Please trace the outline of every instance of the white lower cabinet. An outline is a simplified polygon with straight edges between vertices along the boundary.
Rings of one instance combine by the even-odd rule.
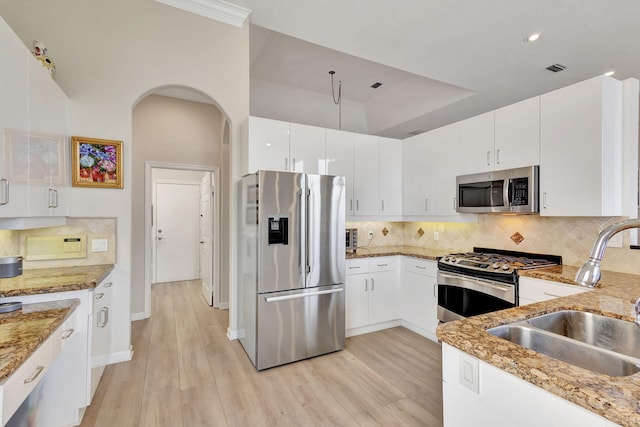
[[[402,320],[402,325],[415,332],[437,342],[436,329],[438,324],[437,315],[437,263],[434,261],[402,256],[402,276],[400,294],[400,316]]]
[[[511,426],[527,427],[550,426],[613,426],[618,425],[596,414],[502,370],[482,361],[443,342],[442,347],[443,381],[443,419],[445,427],[465,427],[469,426],[482,427]]]
[[[525,305],[533,303],[576,294],[592,290],[592,289],[576,285],[572,285],[538,279],[525,277],[519,277],[519,305]]]
[[[347,260],[347,267],[345,303],[345,325],[348,336],[374,331],[399,324],[397,299],[398,295],[397,265],[398,257],[378,257],[354,259]],[[388,324],[392,321],[396,321],[396,324]]]
[[[108,359],[111,352],[111,325],[110,318],[111,300],[113,281],[110,274],[91,293],[91,297],[93,302],[92,309],[92,313],[90,317],[91,333],[90,395],[90,399],[92,400],[103,373],[105,365],[109,363]]]

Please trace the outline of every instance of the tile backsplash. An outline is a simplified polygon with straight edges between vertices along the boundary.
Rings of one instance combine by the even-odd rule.
[[[402,245],[442,249],[444,253],[470,251],[475,246],[538,253],[561,255],[565,265],[580,266],[587,259],[593,243],[600,230],[610,224],[623,219],[619,217],[542,217],[535,215],[478,215],[478,222],[466,223],[422,222],[349,222],[347,226],[359,228],[359,246],[389,246]],[[640,250],[629,250],[629,230],[623,233],[623,248],[609,247],[606,251],[602,265],[603,269],[628,273],[640,274]],[[381,231],[385,227],[390,231],[385,237]],[[373,231],[373,237],[369,243],[368,230]],[[420,228],[424,233],[419,233]]]
[[[23,261],[23,268],[28,269],[48,268],[74,266],[105,264],[114,264],[116,260],[116,218],[68,218],[66,226],[44,228],[24,230],[0,230],[0,256],[25,255],[25,239],[29,236],[85,235],[87,239],[87,257],[78,259],[67,259],[36,261]],[[108,250],[104,252],[91,252],[91,239],[107,239]]]

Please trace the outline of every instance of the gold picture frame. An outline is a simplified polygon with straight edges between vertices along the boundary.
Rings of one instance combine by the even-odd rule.
[[[72,136],[72,186],[77,187],[104,188],[123,188],[122,141],[108,140],[102,139]]]

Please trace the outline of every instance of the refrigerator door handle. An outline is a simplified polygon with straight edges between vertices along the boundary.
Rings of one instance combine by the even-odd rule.
[[[305,262],[306,266],[306,271],[305,269],[306,275],[312,271],[311,265],[309,261],[310,258],[309,253],[310,249],[309,240],[309,235],[310,221],[309,214],[312,208],[311,201],[311,197],[312,193],[310,189],[306,189],[306,216],[305,221],[306,225],[305,246],[305,252],[306,258]]]
[[[294,299],[298,299],[312,296],[316,296],[336,293],[343,292],[345,288],[335,288],[337,289],[324,290],[312,292],[308,292],[292,294],[288,295],[271,297],[265,297],[265,301],[268,303],[271,302],[275,302]]]
[[[297,194],[298,198],[299,216],[300,220],[298,222],[298,236],[302,236],[302,222],[301,220],[303,212],[302,199],[302,190],[299,190]],[[298,263],[299,273],[302,274],[303,270],[303,264],[302,245],[298,245]]]

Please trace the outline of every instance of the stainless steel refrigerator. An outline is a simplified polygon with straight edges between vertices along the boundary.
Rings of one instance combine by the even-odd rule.
[[[238,304],[240,317],[239,322],[240,341],[255,367],[259,370],[343,349],[345,337],[345,230],[345,177],[270,171],[259,171],[254,174],[246,175],[242,180],[239,262],[240,268]]]

